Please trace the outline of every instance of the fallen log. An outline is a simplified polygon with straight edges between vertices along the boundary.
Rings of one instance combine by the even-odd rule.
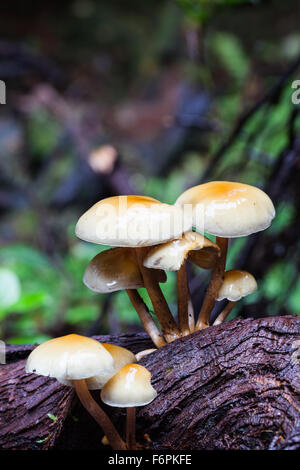
[[[138,441],[149,448],[161,450],[225,449],[300,449],[300,317],[293,316],[237,320],[203,330],[170,343],[142,359],[141,363],[152,372],[152,383],[158,392],[157,398],[150,404],[137,410],[137,433]],[[32,346],[7,347],[7,364],[0,367],[0,449],[101,449],[103,434],[91,417],[86,414],[70,388],[62,386],[54,380],[25,373],[24,366]],[[102,336],[96,339],[126,347],[134,352],[153,347],[151,341],[143,334],[136,335]],[[104,406],[121,432],[125,427],[125,411]],[[94,397],[99,401],[99,393],[94,391]]]

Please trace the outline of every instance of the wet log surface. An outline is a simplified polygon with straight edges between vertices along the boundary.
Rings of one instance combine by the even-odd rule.
[[[152,383],[158,392],[157,398],[150,404],[137,410],[137,429],[139,442],[152,448],[163,450],[220,449],[300,449],[300,353],[300,317],[268,317],[257,320],[237,320],[199,332],[173,342],[141,360],[152,373]],[[14,346],[7,349],[7,364],[0,366],[0,449],[101,449],[102,432],[81,407],[70,388],[62,386],[52,379],[25,374],[24,366],[31,347]],[[137,352],[153,346],[145,334],[97,337],[101,341],[115,343]],[[125,415],[123,410],[104,406],[120,431],[124,429]],[[99,401],[99,393],[94,391],[94,397]]]

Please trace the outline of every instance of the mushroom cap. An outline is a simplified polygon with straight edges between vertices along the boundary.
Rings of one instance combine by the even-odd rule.
[[[235,302],[248,295],[251,294],[257,290],[257,284],[255,279],[253,275],[245,271],[239,270],[230,270],[225,272],[224,279],[221,289],[219,291],[217,299],[219,301],[225,299]]]
[[[102,346],[112,355],[114,362],[114,367],[115,371],[117,371],[123,367],[125,365],[136,362],[136,358],[134,354],[129,350],[123,347],[116,345],[108,343],[101,343]]]
[[[77,236],[83,240],[95,243],[121,247],[136,247],[151,246],[172,239],[180,237],[183,232],[191,228],[191,221],[190,217],[184,217],[182,208],[163,203],[153,198],[144,196],[128,195],[130,196],[118,196],[107,198],[98,202],[82,215],[78,221],[75,230]]]
[[[114,407],[128,407],[143,406],[151,402],[156,397],[157,393],[151,384],[151,373],[144,367],[138,364],[128,364],[123,367],[106,383],[101,392],[101,398],[104,403]]]
[[[26,367],[26,372],[55,378],[60,382],[69,384],[68,381],[85,379],[105,373],[114,373],[114,360],[109,351],[94,339],[75,334],[71,334],[46,341],[38,346],[32,351],[27,360]]]
[[[93,376],[86,381],[87,385],[90,390],[97,390],[102,389],[106,382],[118,371],[127,364],[133,363],[137,361],[136,356],[132,352],[125,348],[115,345],[107,343],[100,343],[108,352],[112,356],[114,364],[113,371],[106,373],[104,372],[98,375]]]
[[[119,290],[128,289],[136,289],[144,287],[143,278],[142,278],[134,248],[122,248],[115,248],[106,250],[96,255],[88,265],[85,271],[83,279],[84,284],[91,290],[95,292],[102,293],[114,292]],[[166,282],[166,276],[163,271],[156,271],[156,277],[158,282]]]
[[[245,236],[265,229],[270,226],[271,222],[275,215],[275,210],[272,202],[268,195],[258,188],[250,185],[235,182],[221,181],[214,181],[193,187],[184,192],[177,200],[175,205],[183,207],[186,204],[193,204],[193,225],[198,228],[216,236],[230,238]]]
[[[218,246],[207,238],[197,232],[189,231],[184,233],[181,239],[172,240],[149,250],[149,251],[144,260],[144,265],[148,268],[161,269],[169,271],[178,271],[184,262],[188,257],[198,265],[204,264],[205,269],[209,269],[213,267],[220,250]],[[199,254],[194,258],[190,258],[193,252]],[[201,263],[202,253],[204,253],[203,259],[205,260]],[[209,268],[205,267],[209,264]]]

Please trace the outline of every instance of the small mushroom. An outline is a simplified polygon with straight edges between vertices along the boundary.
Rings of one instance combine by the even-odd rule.
[[[120,368],[129,363],[137,362],[136,356],[132,352],[125,348],[115,345],[107,343],[98,343],[106,349],[113,359],[113,367],[109,371],[103,370],[102,372],[90,377],[86,379],[86,383],[89,390],[97,390],[102,389],[105,384]],[[73,386],[72,380],[65,379],[61,378],[57,378],[58,381],[63,384],[69,386]]]
[[[84,407],[102,428],[112,448],[118,450],[126,450],[126,445],[120,436],[110,419],[92,397],[88,388],[88,380],[96,376],[100,376],[107,375],[112,376],[115,372],[114,360],[108,349],[103,346],[96,340],[75,334],[64,336],[47,341],[34,349],[28,357],[26,365],[26,372],[55,378],[61,382],[70,384],[74,387],[78,397]]]
[[[225,299],[229,300],[227,305],[214,322],[213,324],[216,325],[223,323],[235,305],[237,301],[246,296],[251,294],[257,290],[257,284],[255,279],[253,275],[245,271],[239,270],[228,270],[225,274],[223,283],[219,291],[217,299],[219,301]]]
[[[193,204],[193,226],[208,233],[216,236],[216,243],[220,248],[220,255],[213,270],[212,275],[201,309],[195,329],[202,329],[209,326],[210,314],[222,283],[225,270],[228,244],[228,238],[233,238],[245,236],[261,231],[269,227],[275,215],[275,210],[272,202],[268,195],[258,188],[241,183],[224,181],[214,181],[187,189],[178,199],[174,205],[182,207],[187,204]]]
[[[169,241],[150,249],[147,254],[144,260],[144,266],[149,268],[170,271],[178,271],[187,259],[192,259],[197,265],[206,269],[212,269],[216,262],[220,250],[217,245],[206,237],[194,231],[188,231],[183,234],[182,238]]]
[[[218,246],[207,238],[197,232],[189,231],[182,235],[181,239],[172,240],[150,249],[147,254],[144,260],[144,265],[148,268],[161,269],[171,271],[177,271],[178,310],[179,327],[184,336],[194,331],[194,313],[188,285],[186,267],[186,260],[188,259],[199,266],[208,269],[212,269],[216,263],[217,258],[220,250]]]
[[[144,283],[134,249],[130,248],[113,248],[102,252],[95,256],[86,268],[83,279],[84,284],[93,291],[100,293],[107,293],[122,290],[126,290],[127,294],[141,321],[146,331],[156,346],[160,347],[166,344],[147,307],[136,289],[144,287]],[[154,275],[158,282],[166,282],[166,276],[163,271],[154,271]]]
[[[136,419],[136,407],[149,404],[157,395],[157,393],[151,384],[151,373],[144,367],[138,364],[128,364],[121,369],[106,383],[101,392],[101,398],[103,402],[112,407],[121,407],[127,409],[126,428],[126,438],[127,448],[131,450],[136,449],[135,425]]]
[[[109,353],[112,357],[114,362],[113,373],[102,373],[100,376],[99,374],[87,380],[87,385],[90,390],[97,390],[102,389],[106,382],[119,370],[125,365],[127,364],[136,362],[137,360],[136,356],[130,351],[128,349],[115,345],[108,343],[100,343]]]
[[[132,352],[127,349],[120,346],[109,343],[101,343],[102,346],[110,353],[113,358],[114,362],[114,370],[117,371],[123,367],[125,365],[131,363],[136,362],[136,357]]]
[[[86,269],[83,278],[84,284],[91,290],[98,293],[107,293],[114,292],[125,289],[136,289],[144,287],[143,279],[139,267],[136,257],[135,250],[131,248],[113,248],[102,251],[91,260]],[[158,283],[162,283],[166,281],[166,276],[164,272],[160,270],[157,270],[153,273],[156,278]]]
[[[77,236],[82,239],[90,242],[118,247],[130,247],[135,249],[145,287],[149,294],[155,313],[162,328],[162,332],[168,342],[181,336],[178,328],[153,272],[143,266],[143,261],[148,247],[176,238],[181,237],[183,232],[190,229],[190,218],[184,217],[184,213],[180,207],[162,203],[156,199],[144,196],[128,195],[130,196],[118,196],[107,198],[97,203],[81,216],[77,223],[75,231]]]
[[[137,353],[136,353],[135,357],[136,355],[136,361],[138,362],[144,357],[148,355],[153,353],[154,352],[158,350],[154,348],[150,348],[150,349],[143,350]]]

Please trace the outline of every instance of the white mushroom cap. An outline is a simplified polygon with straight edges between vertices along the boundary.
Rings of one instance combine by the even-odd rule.
[[[217,299],[219,301],[225,299],[235,302],[248,295],[251,294],[257,290],[257,284],[254,276],[249,273],[245,271],[239,270],[230,270],[225,272],[224,279],[221,289],[219,291]]]
[[[181,208],[171,205],[162,203],[155,199],[143,196],[129,195],[131,196],[119,196],[107,198],[98,202],[79,218],[75,231],[77,236],[81,239],[95,243],[121,247],[136,247],[151,246],[172,239],[180,237],[183,232],[191,228],[191,221],[190,217],[183,217],[183,212]]]
[[[101,343],[102,346],[112,355],[114,362],[114,368],[116,372],[124,366],[128,364],[136,362],[136,358],[134,354],[129,350],[123,347],[116,345],[108,343]]]
[[[128,364],[122,368],[106,383],[101,392],[101,398],[105,404],[115,407],[128,407],[143,406],[151,402],[156,397],[157,393],[151,384],[151,373],[144,367],[138,364]]]
[[[139,267],[134,248],[112,248],[104,251],[95,256],[86,268],[83,279],[84,284],[91,290],[95,292],[102,293],[114,292],[119,290],[132,289],[136,289],[144,287],[143,279]],[[156,275],[158,282],[166,282],[166,276],[164,272],[160,271],[156,271]]]
[[[74,380],[87,379],[96,375],[103,374],[114,373],[114,361],[112,355],[96,340],[75,334],[72,334],[49,340],[35,348],[28,357],[26,365],[26,372],[55,378],[59,381],[64,383]]]
[[[113,371],[106,373],[104,372],[98,375],[92,377],[87,380],[87,385],[89,389],[93,390],[97,390],[102,389],[108,380],[118,371],[127,364],[133,363],[137,361],[136,356],[132,352],[125,348],[115,345],[107,343],[100,343],[108,352],[112,356],[114,363]]]
[[[258,188],[245,184],[233,182],[221,181],[214,181],[193,187],[184,192],[177,200],[175,205],[182,207],[186,204],[193,204],[193,225],[199,229],[211,234],[221,237],[230,238],[245,236],[265,229],[270,226],[271,222],[275,215],[275,210],[272,202],[268,195]]]
[[[209,269],[214,266],[215,262],[220,250],[218,246],[207,238],[197,232],[189,231],[184,233],[181,239],[174,240],[161,244],[154,248],[150,249],[144,260],[144,265],[148,268],[161,269],[169,271],[178,271],[186,259],[191,256],[192,252],[198,254],[191,260],[201,267],[202,254],[204,259],[205,269],[208,263],[209,265]]]

